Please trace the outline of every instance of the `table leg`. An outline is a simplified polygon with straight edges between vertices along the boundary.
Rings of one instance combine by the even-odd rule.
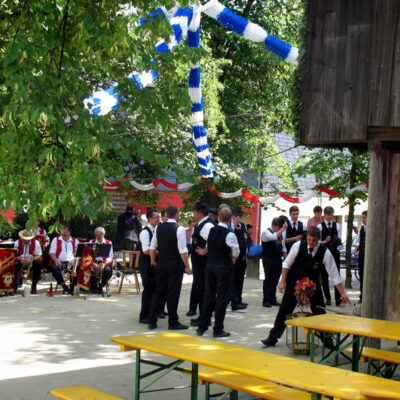
[[[192,363],[192,367],[191,386],[191,400],[197,400],[198,398],[198,364],[196,363]]]
[[[134,392],[135,400],[139,400],[140,396],[140,388],[141,364],[141,350],[136,350],[136,360],[135,379],[134,388],[135,394]]]
[[[360,350],[360,336],[353,335],[353,343],[352,366],[352,370],[358,372],[359,370]]]
[[[315,356],[315,333],[316,333],[314,329],[312,329],[310,333],[310,361],[313,362],[314,362]]]

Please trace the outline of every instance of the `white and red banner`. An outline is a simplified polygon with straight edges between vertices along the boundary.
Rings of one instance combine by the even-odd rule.
[[[17,249],[0,248],[0,291],[5,292],[10,292],[14,290],[14,284],[16,277],[16,259]]]

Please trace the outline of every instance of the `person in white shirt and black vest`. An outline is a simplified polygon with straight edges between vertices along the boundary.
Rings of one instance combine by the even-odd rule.
[[[18,233],[20,238],[15,242],[13,247],[17,249],[16,276],[14,287],[14,292],[17,291],[18,284],[22,283],[22,273],[24,269],[27,269],[31,264],[32,274],[31,294],[37,294],[37,284],[40,278],[42,265],[42,250],[39,241],[35,240],[35,233],[32,231],[23,230]]]
[[[192,234],[191,251],[191,257],[193,280],[191,292],[189,310],[195,310],[198,303],[199,307],[199,314],[201,314],[205,288],[205,271],[207,260],[207,254],[203,254],[202,250],[206,247],[207,242],[210,229],[215,226],[213,221],[208,216],[209,206],[203,202],[199,202],[195,205],[193,214],[197,222]],[[200,319],[201,318],[191,319],[191,326],[198,326]]]
[[[298,220],[299,216],[299,208],[296,206],[291,206],[289,210],[290,218],[288,221],[288,225],[286,230],[283,235],[284,241],[287,252],[288,254],[294,243],[304,239],[303,232],[304,234],[304,230],[302,222]]]
[[[156,280],[154,267],[151,266],[150,251],[150,244],[156,228],[160,221],[160,214],[154,210],[149,210],[146,214],[146,216],[148,223],[142,230],[139,236],[139,246],[140,251],[139,260],[139,269],[141,276],[143,287],[141,303],[141,308],[139,316],[139,323],[149,324],[149,315],[153,297],[156,287]]]
[[[361,220],[362,224],[363,224],[358,233],[358,244],[355,249],[355,256],[359,255],[358,256],[358,265],[360,281],[360,298],[359,303],[363,302],[362,301],[363,281],[364,272],[365,250],[366,241],[367,219],[367,211],[363,211],[361,215]]]
[[[350,301],[345,292],[333,257],[331,253],[320,241],[321,230],[316,227],[311,227],[307,232],[306,240],[294,243],[283,265],[281,278],[277,288],[284,293],[280,307],[273,327],[270,331],[268,338],[261,341],[266,347],[274,346],[282,335],[285,329],[285,323],[286,315],[291,314],[297,305],[297,299],[295,296],[295,289],[296,281],[300,280],[306,277],[313,281],[316,285],[316,291],[314,295],[311,299],[311,311],[315,314],[325,314],[323,297],[320,282],[320,275],[322,270],[326,269],[335,286],[339,293],[344,304],[350,304]],[[329,348],[333,348],[333,342],[330,336],[324,344]]]
[[[282,236],[287,227],[287,222],[281,218],[274,218],[272,221],[271,227],[264,231],[261,236],[262,246],[262,258],[265,277],[263,284],[263,306],[269,308],[274,305],[279,307],[280,303],[277,301],[276,294],[276,289],[281,274],[283,253]]]
[[[184,272],[190,274],[191,270],[189,264],[188,252],[186,240],[185,230],[182,226],[178,225],[179,217],[179,208],[175,206],[169,206],[166,210],[168,220],[160,224],[152,238],[150,249],[151,265],[155,267],[156,277],[156,290],[152,302],[149,318],[148,328],[153,329],[157,328],[157,318],[164,301],[164,293],[167,292],[167,305],[169,330],[177,330],[188,329],[188,326],[180,323],[177,311]],[[156,252],[158,249],[158,257],[156,261]]]
[[[206,269],[206,282],[203,308],[200,317],[199,327],[196,331],[197,335],[202,336],[210,324],[212,312],[214,311],[215,321],[213,331],[213,337],[229,337],[230,333],[224,331],[224,321],[227,307],[230,297],[229,293],[230,285],[230,280],[232,273],[232,266],[239,255],[239,245],[235,234],[229,230],[228,225],[232,215],[231,209],[226,207],[219,210],[218,214],[219,224],[211,229],[208,236],[207,245],[203,252],[208,254]]]
[[[317,226],[321,231],[321,244],[326,245],[332,254],[334,258],[339,274],[340,274],[340,254],[338,247],[341,243],[341,229],[340,224],[334,221],[334,210],[332,206],[328,206],[324,208],[324,221]],[[323,291],[325,298],[325,303],[327,306],[331,305],[331,296],[329,286],[329,280],[328,273],[323,270],[322,273],[322,285]],[[335,289],[335,302],[336,306],[340,306],[341,302],[341,297],[339,292]]]
[[[232,211],[232,219],[230,227],[236,235],[240,250],[239,255],[233,267],[233,274],[231,288],[231,303],[232,311],[247,309],[248,304],[242,302],[242,294],[244,281],[247,265],[246,255],[247,253],[247,238],[246,234],[247,232],[246,225],[242,222],[243,212],[241,207],[234,207]]]
[[[63,289],[63,294],[72,294],[72,290],[67,286],[62,275],[63,270],[67,269],[69,262],[72,262],[76,253],[78,243],[79,243],[78,239],[71,236],[71,229],[68,225],[64,225],[60,232],[61,234],[52,240],[50,247],[49,253],[50,259],[50,269],[53,275],[56,280],[58,285],[62,285]]]

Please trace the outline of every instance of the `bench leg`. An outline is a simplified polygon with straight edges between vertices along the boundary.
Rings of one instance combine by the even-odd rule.
[[[238,392],[235,390],[233,390],[230,394],[230,400],[238,400]]]
[[[135,400],[139,400],[140,398],[140,387],[141,367],[141,350],[136,350],[136,360],[135,373],[134,392]]]
[[[192,367],[191,386],[191,400],[197,400],[198,398],[198,364],[194,363],[192,363]]]
[[[360,338],[359,336],[353,335],[353,345],[352,364],[352,371],[354,371],[358,372],[359,370],[360,352]]]

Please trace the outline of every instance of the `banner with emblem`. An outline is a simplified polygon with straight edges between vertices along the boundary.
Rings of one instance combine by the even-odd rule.
[[[0,248],[0,291],[5,292],[10,292],[14,290],[14,284],[16,277],[16,261],[17,249],[5,248]]]
[[[91,247],[84,245],[83,251],[81,259],[81,264],[80,269],[78,274],[77,283],[79,287],[89,292],[90,287],[92,272],[92,261],[93,251]]]

